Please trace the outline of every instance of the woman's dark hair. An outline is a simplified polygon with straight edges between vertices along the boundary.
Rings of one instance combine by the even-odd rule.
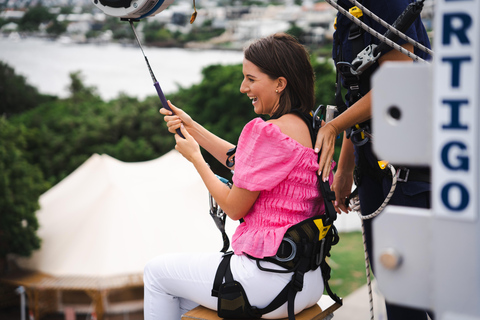
[[[244,51],[245,58],[257,66],[261,71],[269,76],[273,79],[280,77],[284,77],[287,81],[287,85],[281,94],[278,107],[274,112],[273,117],[279,117],[288,113],[295,108],[305,113],[309,113],[314,108],[314,84],[315,78],[308,53],[302,45],[293,37],[284,33],[277,33],[260,39],[259,39],[250,44]]]

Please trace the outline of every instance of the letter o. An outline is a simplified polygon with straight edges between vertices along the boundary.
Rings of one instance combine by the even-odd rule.
[[[449,209],[453,211],[461,211],[465,209],[468,205],[469,201],[469,194],[467,189],[461,184],[457,182],[453,182],[446,184],[442,189],[441,194],[441,198],[444,205]],[[458,205],[452,205],[449,198],[450,190],[451,192],[452,188],[457,188],[460,193],[460,201]]]

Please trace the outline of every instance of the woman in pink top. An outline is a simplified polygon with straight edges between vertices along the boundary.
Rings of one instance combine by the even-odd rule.
[[[222,163],[226,163],[227,153],[234,145],[216,136],[194,121],[186,113],[169,103],[175,114],[163,108],[159,111],[164,115],[170,132],[180,128],[185,140],[176,134],[176,149],[194,165],[212,196],[232,220],[245,220],[237,228],[232,240],[233,255],[230,262],[233,278],[242,285],[251,305],[260,308],[266,307],[291,280],[292,273],[273,273],[260,270],[252,257],[259,258],[275,256],[285,233],[288,228],[308,218],[323,213],[323,201],[317,188],[318,160],[313,148],[308,127],[297,114],[291,113],[294,108],[307,115],[314,107],[314,75],[307,52],[294,38],[285,34],[277,34],[252,42],[244,51],[243,70],[244,78],[239,89],[251,99],[255,113],[271,116],[268,122],[256,117],[244,127],[237,145],[232,189],[228,187],[217,178],[201,155],[199,144]],[[208,253],[163,255],[149,262],[145,268],[144,277],[145,286],[144,309],[145,319],[180,319],[182,314],[200,304],[211,309],[217,310],[217,297],[211,296],[213,281],[223,253]],[[320,268],[305,274],[303,290],[298,293],[295,299],[295,314],[317,303],[323,292],[323,282]],[[275,319],[287,317],[287,303],[266,315],[262,318]],[[273,263],[262,261],[262,267],[278,270],[283,269]]]

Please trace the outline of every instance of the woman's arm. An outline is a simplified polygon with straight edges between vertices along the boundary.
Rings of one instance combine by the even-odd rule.
[[[226,165],[227,156],[226,152],[235,146],[227,141],[226,141],[215,135],[196,122],[186,113],[182,110],[176,107],[169,101],[167,102],[174,112],[174,114],[170,111],[164,108],[160,108],[160,113],[164,115],[164,119],[167,124],[169,132],[176,134],[176,129],[180,128],[182,123],[191,136],[196,140],[198,144],[213,156],[222,164]]]
[[[321,128],[318,133],[315,148],[316,152],[321,152],[319,164],[320,165],[319,172],[321,172],[324,180],[328,179],[330,168],[330,164],[333,157],[336,136],[348,128],[365,121],[371,118],[372,114],[371,105],[371,90],[344,112]],[[378,59],[380,65],[387,61],[412,61],[411,58],[396,50],[391,50]],[[413,53],[413,45],[407,43],[401,46]]]
[[[184,126],[180,126],[181,131],[185,137],[185,140],[176,133],[175,138],[177,143],[175,147],[183,156],[193,164],[200,175],[207,188],[215,200],[228,216],[234,220],[238,220],[244,217],[248,212],[258,197],[260,192],[254,192],[239,188],[233,185],[231,189],[217,178],[208,165],[201,154],[200,149],[198,144],[190,133],[186,130]]]
[[[337,213],[345,212],[349,212],[351,209],[345,203],[346,198],[350,195],[353,182],[353,174],[355,166],[354,161],[354,150],[352,142],[344,136],[340,155],[336,173],[331,187],[331,190],[335,192],[335,206]]]

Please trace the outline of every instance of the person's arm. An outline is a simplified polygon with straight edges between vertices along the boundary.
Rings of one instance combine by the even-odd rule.
[[[354,150],[352,142],[344,136],[342,144],[342,148],[337,166],[337,170],[331,187],[331,190],[335,192],[335,206],[337,213],[346,212],[351,211],[350,207],[344,203],[350,194],[353,183],[353,174],[355,166],[354,161]]]
[[[186,113],[182,110],[176,107],[169,101],[167,102],[174,112],[174,114],[170,111],[164,108],[160,108],[160,113],[164,116],[169,132],[176,134],[176,129],[180,128],[182,123],[191,136],[196,140],[198,144],[225,166],[226,166],[227,155],[226,154],[234,145],[210,132],[201,125],[195,121]]]
[[[185,139],[181,138],[177,133],[175,136],[176,144],[175,149],[179,151],[188,161],[192,162],[210,193],[218,204],[231,219],[238,220],[244,217],[248,212],[258,197],[260,192],[253,192],[245,189],[239,188],[234,185],[230,188],[218,179],[205,161],[200,151],[199,145],[189,133],[184,126],[180,126],[181,131],[185,137]]]
[[[335,140],[337,136],[348,128],[365,121],[371,118],[372,113],[371,106],[371,89],[370,91],[344,112],[321,128],[318,133],[315,148],[316,152],[321,152],[319,164],[320,165],[319,172],[321,172],[323,180],[327,180],[330,172],[330,165],[334,152]],[[387,61],[412,61],[411,58],[396,50],[391,50],[378,59],[380,65]],[[413,45],[407,43],[401,46],[413,53]]]

